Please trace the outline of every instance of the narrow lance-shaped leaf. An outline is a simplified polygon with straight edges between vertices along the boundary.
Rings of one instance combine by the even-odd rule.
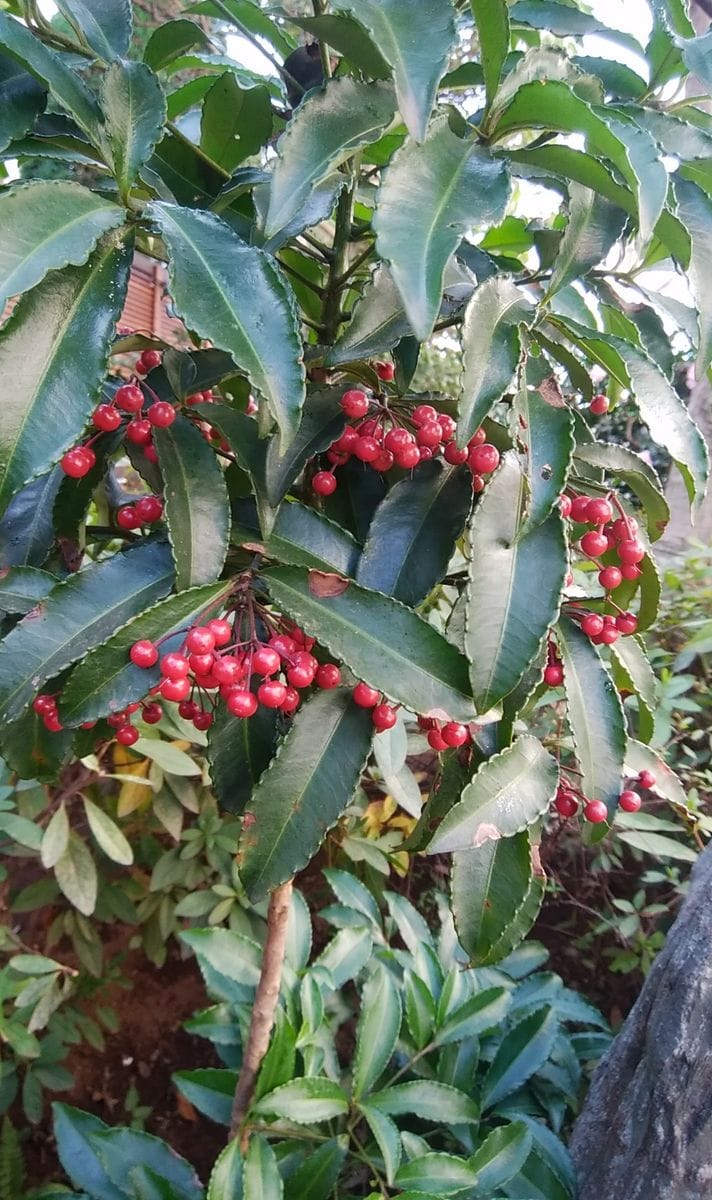
[[[381,54],[376,44],[359,23],[351,17],[329,13],[322,13],[318,16],[308,17],[300,16],[291,18],[292,22],[314,36],[316,40],[325,42],[357,68],[368,79],[388,79],[390,75],[390,67]]]
[[[640,127],[631,120],[614,120],[608,108],[598,109],[610,129],[625,147],[632,176],[628,174],[628,182],[633,186],[633,180],[637,181],[638,219],[640,238],[645,245],[652,236],[665,207],[669,185],[668,174],[663,157],[656,142],[646,129]]]
[[[478,1123],[480,1114],[477,1104],[466,1094],[458,1089],[436,1081],[420,1079],[416,1081],[396,1084],[371,1095],[368,1102],[390,1116],[412,1113],[423,1119],[445,1124]]]
[[[161,203],[151,204],[146,213],[157,222],[170,254],[170,289],[177,311],[189,327],[232,355],[239,367],[247,372],[255,389],[264,397],[279,428],[281,450],[285,449],[295,436],[304,399],[304,370],[294,302],[291,292],[272,261],[260,249],[248,245],[215,215]]]
[[[655,469],[638,454],[626,447],[613,443],[578,443],[573,456],[582,462],[602,469],[625,482],[643,504],[648,532],[651,541],[657,540],[665,530],[670,517],[670,510]]]
[[[278,510],[273,531],[264,539],[260,531],[256,505],[251,498],[233,503],[233,526],[231,540],[233,544],[263,544],[267,555],[279,562],[336,572],[354,577],[361,548],[352,536],[319,512],[296,501],[282,504]]]
[[[394,115],[395,99],[391,89],[387,84],[360,82],[349,75],[328,81],[325,89],[310,96],[298,107],[277,147],[277,157],[271,178],[269,206],[265,222],[265,236],[269,239],[290,223],[307,201],[314,188],[328,177],[342,163],[362,146],[377,140]]]
[[[112,861],[124,865],[130,865],[133,861],[133,852],[129,843],[124,835],[115,823],[100,807],[86,797],[82,797],[86,816],[92,835],[100,847]]]
[[[392,66],[400,111],[411,136],[417,142],[424,141],[428,122],[434,103],[437,86],[447,66],[450,51],[456,39],[455,12],[450,0],[332,0],[332,9],[350,12],[368,32],[382,56]]]
[[[198,621],[209,607],[213,613],[218,611],[220,601],[229,594],[231,582],[190,589],[163,600],[134,617],[104,643],[91,650],[74,670],[62,690],[61,717],[64,725],[77,725],[123,709],[126,705],[144,697],[160,677],[160,667],[145,669],[135,666],[129,659],[130,648],[136,641],[166,639],[161,648],[163,652],[176,646],[182,639],[165,638],[175,630],[181,630]]]
[[[392,977],[387,969],[379,964],[364,986],[361,999],[361,1010],[357,1031],[357,1043],[353,1081],[354,1096],[358,1097],[368,1093],[375,1085],[387,1066],[395,1048],[400,1028],[402,1014],[399,994]]]
[[[308,863],[328,831],[337,821],[351,800],[370,749],[373,728],[369,713],[358,710],[346,688],[320,693],[312,698],[296,716],[292,728],[253,793],[250,811],[254,820],[245,824],[240,841],[240,877],[249,895],[255,899],[260,898]]]
[[[129,47],[132,29],[132,10],[130,0],[57,0],[57,6],[62,14],[96,53],[100,57],[110,61],[115,57],[125,55]]]
[[[506,0],[471,0],[471,6],[478,32],[480,47],[480,53],[484,74],[487,100],[488,106],[491,105],[499,85],[503,67],[509,48],[509,21]]]
[[[247,720],[236,720],[225,705],[219,705],[208,735],[208,755],[212,783],[221,807],[231,813],[242,814],[250,801],[255,787],[274,755],[277,743],[277,715],[274,710],[260,706],[254,716]]]
[[[341,1087],[335,1081],[322,1077],[303,1077],[294,1079],[261,1098],[253,1107],[254,1114],[272,1114],[298,1124],[310,1124],[344,1115],[348,1110],[348,1099]]]
[[[581,776],[580,788],[588,800],[602,800],[607,806],[610,817],[614,813],[621,789],[627,738],[623,711],[620,699],[607,670],[591,642],[573,621],[563,617],[557,628],[557,637],[563,664],[568,717]]]
[[[553,273],[547,291],[549,297],[573,280],[581,277],[603,260],[622,233],[627,217],[625,212],[591,189],[574,182],[569,185],[569,213],[568,222],[556,256]]]
[[[46,94],[44,88],[18,63],[4,54],[0,54],[0,150],[4,150],[13,141],[23,136],[34,124],[36,119],[44,110],[46,102]]]
[[[24,565],[39,567],[46,559],[54,539],[53,506],[61,483],[66,478],[60,468],[56,467],[17,492],[6,509],[0,521],[0,566],[4,567]]]
[[[561,398],[558,388],[545,381],[540,390],[523,389],[517,397],[514,411],[517,422],[515,429],[517,440],[527,449],[526,475],[529,494],[526,519],[522,534],[545,520],[553,510],[566,483],[574,445],[573,424],[571,411]]]
[[[506,936],[530,890],[534,865],[533,849],[527,830],[509,837],[488,841],[478,848],[457,851],[453,857],[450,885],[452,909],[459,940],[474,966],[487,965],[508,954],[513,947]]]
[[[399,1131],[394,1121],[388,1116],[370,1104],[360,1103],[359,1109],[367,1124],[383,1157],[386,1179],[390,1186],[401,1163],[402,1153],[402,1145]]]
[[[483,1193],[499,1191],[519,1172],[529,1155],[532,1143],[532,1137],[526,1125],[520,1120],[494,1130],[485,1139],[476,1152],[469,1160],[469,1166],[477,1172],[478,1190]]]
[[[84,265],[101,235],[123,223],[125,214],[122,208],[74,182],[62,180],[38,180],[11,188],[0,195],[0,309],[4,308],[9,299],[32,288],[42,280],[49,271],[70,265]]]
[[[201,45],[208,50],[210,43],[207,34],[197,23],[180,17],[154,28],[146,44],[143,54],[143,60],[153,71],[159,71],[195,45]],[[208,86],[212,82],[208,76]]]
[[[0,648],[0,720],[11,720],[21,713],[44,683],[106,639],[118,628],[169,590],[174,579],[169,547],[164,543],[146,541],[109,559],[88,566],[55,588],[43,603],[40,611],[28,614],[9,634]]]
[[[196,585],[210,583],[219,576],[224,564],[229,539],[230,517],[227,490],[223,474],[215,454],[195,425],[179,415],[170,427],[156,430],[154,438],[164,483],[165,515],[176,568],[176,587],[180,590]]]
[[[85,843],[75,832],[69,834],[67,848],[54,865],[54,871],[57,882],[62,892],[74,907],[85,916],[90,916],[95,908],[98,889],[98,881],[95,863]]]
[[[498,1049],[484,1082],[483,1095],[483,1106],[489,1108],[520,1088],[546,1062],[559,1028],[554,1010],[546,1006],[536,1010],[508,1031]]]
[[[430,335],[440,307],[444,271],[449,258],[464,235],[501,219],[510,192],[506,165],[469,138],[459,138],[449,127],[447,116],[442,114],[431,123],[422,147],[406,141],[392,160],[378,194],[374,225],[379,253],[388,262],[415,336],[423,342]]]
[[[166,101],[158,80],[151,69],[143,63],[131,61],[116,61],[108,69],[103,79],[102,100],[108,143],[120,194],[125,197],[130,189],[142,165],[148,160],[161,136],[166,113]]]
[[[482,846],[486,842],[519,833],[545,812],[555,793],[559,778],[558,764],[535,737],[526,734],[519,737],[514,744],[486,761],[463,790],[461,799],[444,818],[426,849],[429,854],[442,853]]]
[[[363,585],[392,596],[411,606],[419,605],[445,573],[457,540],[463,530],[472,501],[471,475],[466,469],[448,468],[435,460],[424,464],[412,477],[406,478],[392,488],[376,511],[359,563],[356,578]]]
[[[344,1135],[321,1144],[316,1150],[310,1151],[300,1165],[285,1181],[285,1200],[328,1200],[333,1196],[347,1151],[348,1138]]]
[[[59,580],[48,572],[27,566],[20,566],[4,571],[0,569],[0,614],[13,613],[26,614],[36,606],[52,589]]]
[[[399,602],[334,576],[327,576],[293,567],[275,567],[263,573],[275,601],[307,630],[315,635],[340,659],[348,664],[356,675],[398,702],[419,713],[466,721],[473,719],[474,710],[467,679],[467,663],[463,656],[430,625]]]
[[[674,187],[677,204],[677,213],[691,238],[690,262],[686,272],[696,305],[699,334],[699,346],[696,364],[696,376],[701,379],[712,359],[712,303],[709,298],[710,276],[712,269],[712,257],[710,253],[710,239],[712,235],[712,201],[696,184],[681,178],[676,178]]]
[[[484,713],[512,691],[536,655],[558,613],[568,565],[565,533],[560,511],[552,512],[540,525],[520,534],[525,502],[525,479],[515,455],[507,455],[476,508],[469,532],[470,564],[468,572],[465,647],[470,664],[470,676],[478,709]]]
[[[463,368],[458,407],[458,445],[465,446],[494,405],[511,385],[519,359],[520,351],[519,322],[529,323],[533,311],[519,288],[507,277],[496,275],[484,281],[475,291],[466,308],[462,331]]]
[[[35,476],[45,472],[78,437],[89,416],[104,375],[105,365],[115,325],[123,304],[131,254],[131,243],[116,233],[108,236],[85,266],[71,268],[43,282],[19,303],[0,336],[0,374],[14,383],[5,393],[0,441],[0,512],[4,511],[13,495]]]
[[[368,280],[361,296],[357,301],[348,324],[338,341],[327,352],[325,360],[327,365],[336,365],[358,359],[367,358],[392,349],[400,339],[411,335],[412,331],[400,295],[390,272],[384,263],[379,263]]]

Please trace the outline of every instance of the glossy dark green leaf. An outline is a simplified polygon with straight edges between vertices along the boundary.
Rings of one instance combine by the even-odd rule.
[[[0,611],[5,613],[26,614],[38,604],[52,589],[58,581],[56,577],[49,573],[30,566],[19,566],[6,570],[0,570]]]
[[[530,891],[535,862],[529,834],[526,830],[510,837],[488,841],[477,848],[457,851],[453,857],[450,885],[452,909],[459,940],[474,966],[488,965],[506,956],[515,947],[507,935]]]
[[[532,316],[531,307],[519,288],[507,276],[495,275],[480,284],[467,305],[462,330],[463,367],[458,408],[458,443],[464,447],[495,404],[512,384],[520,353],[519,322],[529,323]]]
[[[621,701],[608,672],[591,642],[573,621],[564,617],[557,627],[557,637],[564,669],[564,680],[569,724],[571,729],[578,765],[581,772],[580,788],[588,800],[602,800],[607,806],[610,818],[614,814],[621,788],[627,737]]]
[[[400,1189],[412,1189],[400,1193],[401,1200],[415,1200],[423,1194],[424,1200],[432,1200],[432,1196],[448,1196],[467,1189],[472,1190],[477,1184],[477,1175],[468,1165],[466,1160],[451,1154],[439,1152],[429,1152],[412,1159],[401,1166],[396,1174],[395,1183]]]
[[[199,621],[205,610],[218,611],[220,601],[229,594],[230,583],[223,583],[193,588],[162,600],[136,615],[102,644],[93,649],[73,671],[62,691],[61,714],[64,723],[73,726],[124,709],[126,705],[144,697],[160,677],[160,668],[141,669],[130,662],[129,651],[134,642],[141,640],[155,641]]]
[[[684,179],[676,178],[675,193],[677,201],[677,214],[690,235],[691,243],[690,261],[687,274],[698,312],[699,346],[696,363],[696,377],[701,378],[712,360],[712,302],[710,298],[710,273],[712,269],[712,260],[709,247],[712,234],[712,200],[696,184]]]
[[[122,306],[128,275],[131,246],[115,234],[108,236],[86,266],[67,269],[58,277],[52,276],[20,301],[0,336],[0,373],[15,380],[5,399],[0,447],[3,471],[0,477],[0,511],[5,509],[15,491],[48,468],[77,439],[91,411],[104,374],[105,364],[115,324]],[[76,354],[77,345],[84,347],[81,356]]]
[[[400,112],[411,136],[417,142],[425,141],[427,124],[431,114],[439,81],[446,69],[450,52],[456,38],[455,13],[450,0],[333,0],[332,9],[349,13],[367,30],[383,57],[392,67]]]
[[[153,71],[159,71],[186,51],[197,45],[209,47],[209,40],[207,34],[197,23],[184,18],[180,18],[161,25],[153,29],[143,52],[143,60]]]
[[[343,433],[345,418],[338,402],[345,388],[309,388],[296,435],[288,449],[282,453],[275,439],[271,439],[267,448],[265,463],[265,476],[268,496],[272,505],[277,506],[301,472],[308,459],[328,448]]]
[[[233,1096],[237,1079],[237,1071],[218,1068],[202,1068],[195,1070],[186,1070],[173,1072],[172,1079],[178,1090],[191,1105],[214,1122],[225,1125],[229,1124]]]
[[[268,141],[272,132],[272,114],[270,94],[266,87],[241,89],[232,73],[226,72],[213,83],[203,102],[201,121],[201,147],[210,158],[226,170],[231,171],[247,158],[257,153],[262,145]]]
[[[195,405],[192,411],[215,426],[226,440],[235,454],[239,465],[249,476],[255,495],[260,524],[263,535],[268,535],[274,523],[277,508],[269,502],[266,475],[266,460],[269,446],[274,445],[276,439],[260,439],[257,422],[247,414],[219,403]]]
[[[95,1140],[95,1135],[109,1130],[109,1126],[91,1114],[64,1104],[54,1103],[52,1107],[54,1129],[60,1162],[74,1186],[102,1196],[102,1200],[125,1200],[125,1194],[112,1183],[98,1155]]]
[[[543,384],[541,390],[524,389],[517,396],[515,410],[518,423],[516,430],[517,439],[527,451],[526,474],[529,493],[526,520],[522,533],[543,522],[552,512],[565,485],[574,447],[573,424],[570,410],[553,389],[549,392]]]
[[[498,1103],[517,1090],[537,1071],[543,1066],[551,1051],[558,1029],[555,1011],[546,1005],[526,1017],[506,1033],[498,1049],[484,1082],[483,1095],[483,1106],[488,1108]]]
[[[627,218],[627,214],[593,190],[572,182],[569,186],[569,213],[567,226],[560,243],[547,293],[548,297],[585,274],[604,259],[623,231]]]
[[[362,545],[367,538],[369,529],[375,513],[387,494],[388,487],[383,475],[366,467],[360,461],[352,459],[339,469],[337,490],[324,502],[324,508],[328,516],[342,527],[348,529]]]
[[[170,427],[156,430],[154,438],[164,483],[165,515],[176,567],[176,587],[180,590],[196,585],[210,583],[220,575],[227,551],[230,528],[230,517],[227,490],[218,459],[197,428],[184,417],[178,416]]]
[[[532,1136],[524,1122],[517,1121],[502,1127],[497,1128],[489,1134],[469,1160],[470,1167],[476,1171],[478,1180],[478,1191],[483,1194],[500,1190],[508,1181],[520,1171],[530,1152],[532,1141]]]
[[[309,1152],[303,1163],[285,1181],[285,1200],[330,1200],[334,1193],[347,1150],[344,1137],[339,1139],[333,1138]]]
[[[61,107],[67,109],[77,123],[95,145],[99,144],[101,117],[99,107],[93,94],[80,75],[67,64],[63,56],[46,47],[24,24],[14,19],[5,12],[0,12],[0,45],[6,54],[21,64],[50,91]]]
[[[199,148],[182,140],[170,133],[166,133],[157,146],[153,155],[141,174],[151,181],[153,172],[157,178],[157,189],[163,196],[167,187],[177,204],[210,206],[218,196],[225,182],[224,174],[208,164],[200,157]]]
[[[336,168],[362,146],[376,140],[393,118],[395,103],[392,89],[383,83],[363,83],[347,75],[330,81],[324,90],[312,93],[297,109],[277,147],[278,156],[272,173],[269,206],[265,222],[265,237],[270,238],[286,227],[303,206],[314,188],[334,172]]]
[[[274,755],[277,743],[277,714],[261,705],[252,719],[244,720],[235,718],[224,705],[219,705],[208,736],[208,757],[213,785],[221,807],[231,813],[242,814],[250,801],[255,787]]]
[[[399,1168],[402,1156],[402,1147],[399,1130],[394,1121],[388,1116],[369,1104],[359,1103],[359,1110],[366,1122],[383,1159],[385,1175],[388,1183],[392,1185],[395,1174]]]
[[[379,190],[373,224],[381,257],[387,261],[403,302],[414,334],[422,342],[430,335],[440,307],[444,272],[447,262],[463,236],[499,220],[504,211],[509,192],[507,169],[503,161],[494,159],[487,150],[468,138],[460,138],[452,132],[445,113],[432,120],[422,147],[407,141],[395,155]]]
[[[448,1125],[463,1123],[478,1123],[480,1114],[478,1106],[469,1096],[457,1089],[433,1080],[420,1079],[412,1082],[399,1083],[372,1094],[368,1103],[388,1115],[414,1114],[422,1119]]]
[[[463,656],[430,625],[400,603],[350,582],[345,588],[332,587],[330,578],[294,567],[275,567],[263,572],[275,602],[328,647],[336,657],[347,663],[355,674],[396,701],[419,713],[446,716],[455,720],[472,720],[474,713],[467,680],[467,664]]]
[[[670,517],[669,507],[662,490],[662,486],[655,470],[642,457],[626,447],[612,443],[596,443],[578,444],[574,454],[575,458],[593,466],[602,468],[608,475],[624,481],[636,495],[643,505],[648,531],[651,541],[657,540],[665,530]]]
[[[550,32],[560,37],[579,36],[587,34],[599,33],[640,54],[640,46],[632,36],[605,24],[598,18],[566,3],[556,2],[556,0],[516,0],[511,7],[510,17],[513,24],[524,25]]]
[[[242,31],[247,30],[265,40],[275,48],[281,57],[286,58],[295,48],[297,43],[291,34],[283,24],[274,20],[273,16],[256,5],[253,0],[221,0],[220,7],[211,0],[202,0],[191,5],[191,11],[224,20],[228,11],[233,25]]]
[[[82,40],[100,57],[108,61],[126,54],[128,50],[132,31],[132,10],[130,0],[57,0],[57,7]]]
[[[76,183],[62,180],[38,180],[6,190],[0,195],[0,309],[4,308],[10,298],[34,287],[51,271],[71,264],[79,266],[86,262],[100,237],[123,222],[125,215],[122,208]]]
[[[279,427],[281,448],[284,452],[296,434],[304,398],[304,370],[301,357],[302,351],[292,294],[271,260],[258,249],[246,244],[216,216],[156,202],[147,211],[158,224],[169,251],[171,292],[177,311],[187,324],[219,348],[231,353],[238,366],[248,374],[254,387],[264,398]]]
[[[58,467],[19,490],[12,499],[0,521],[0,566],[4,568],[24,565],[39,566],[44,563],[54,539],[53,508],[56,496],[62,481],[66,478]]]
[[[54,732],[47,730],[41,717],[30,708],[16,720],[4,724],[0,734],[0,751],[7,766],[22,779],[33,779],[55,785],[61,768],[68,757],[74,734],[73,729]]]
[[[422,465],[411,477],[407,477],[393,487],[376,511],[359,563],[356,578],[360,584],[394,597],[412,607],[420,603],[445,573],[457,541],[463,530],[472,502],[471,475],[465,468],[449,468],[434,460]]]
[[[355,577],[360,548],[352,535],[315,510],[295,501],[282,504],[278,510],[274,526],[268,537],[262,538],[255,504],[251,498],[233,503],[233,526],[231,538],[233,543],[263,544],[267,555],[285,564],[310,567],[327,571],[332,570],[347,576]]]
[[[345,1115],[348,1110],[348,1098],[340,1086],[332,1080],[324,1077],[303,1077],[291,1081],[263,1097],[253,1107],[254,1114],[270,1114],[298,1124],[310,1124]]]
[[[490,106],[498,88],[504,63],[509,50],[509,23],[507,5],[504,0],[471,0],[471,6],[477,28],[488,104]]]
[[[524,733],[511,746],[484,762],[463,790],[461,799],[444,818],[427,848],[429,854],[442,853],[481,847],[489,841],[509,837],[522,831],[544,813],[555,794],[559,775],[557,763],[534,736]]]
[[[341,336],[327,354],[325,359],[326,365],[335,365],[380,354],[393,348],[401,338],[411,335],[411,329],[400,294],[386,265],[379,262],[366,284],[362,295],[356,303],[350,320]]]
[[[485,712],[501,701],[516,685],[536,655],[558,612],[568,564],[564,525],[558,509],[525,534],[520,532],[526,501],[526,479],[515,456],[506,456],[476,507],[469,532],[470,564],[467,592],[465,647],[470,663],[470,675],[479,712]]]
[[[574,55],[571,61],[586,74],[598,76],[602,82],[606,93],[610,93],[617,98],[627,100],[639,100],[647,90],[647,85],[644,79],[627,65],[611,59],[586,55]]]
[[[166,100],[157,78],[149,67],[142,63],[127,60],[114,62],[103,77],[102,106],[105,118],[107,139],[120,194],[125,198],[141,167],[151,156],[161,136],[166,113]]]
[[[237,1140],[232,1140],[222,1151],[218,1157],[212,1170],[208,1183],[206,1200],[243,1200],[242,1182],[243,1174],[243,1157]]]
[[[682,58],[689,71],[698,77],[708,88],[712,86],[712,34],[708,31],[700,36],[681,40],[679,44],[682,52]]]
[[[343,56],[364,75],[371,79],[389,79],[390,68],[374,41],[356,20],[346,15],[329,13],[322,13],[318,16],[293,18],[293,23],[315,36],[318,41],[326,43]]]
[[[653,717],[657,705],[657,681],[643,645],[638,638],[625,636],[611,647],[612,663],[612,672],[617,685],[635,694]]]
[[[400,1028],[402,1015],[400,997],[394,981],[388,970],[378,963],[376,968],[364,985],[362,992],[360,1014],[357,1030],[357,1042],[353,1078],[353,1090],[355,1098],[366,1095],[372,1090],[388,1065],[395,1048]]]
[[[34,124],[36,119],[44,110],[46,102],[46,92],[33,76],[24,70],[22,66],[11,58],[3,54],[0,58],[0,149],[4,150],[12,141],[23,136]]]
[[[169,547],[163,543],[146,541],[108,559],[91,564],[56,587],[43,603],[40,612],[28,614],[9,634],[0,649],[0,719],[11,720],[20,715],[44,683],[108,638],[117,628],[168,592],[174,579]]]
[[[607,108],[597,110],[607,122],[609,128],[624,145],[632,174],[627,176],[630,186],[637,192],[639,209],[639,233],[643,243],[649,242],[663,212],[667,198],[669,182],[667,169],[656,142],[646,129],[638,126],[624,110],[618,110],[618,115],[626,120],[613,119],[614,114]]]
[[[254,819],[244,827],[240,841],[239,860],[240,878],[252,899],[261,898],[309,862],[329,830],[338,820],[352,798],[370,749],[373,728],[369,713],[358,709],[346,688],[317,693],[298,713],[277,754],[253,791],[250,811]]]

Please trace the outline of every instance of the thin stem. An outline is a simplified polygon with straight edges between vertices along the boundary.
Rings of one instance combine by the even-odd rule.
[[[326,288],[322,318],[326,331],[327,341],[332,342],[336,339],[341,318],[341,307],[340,303],[341,291],[339,281],[345,269],[353,209],[353,181],[341,193],[337,206],[332,256]]]
[[[333,257],[333,253],[332,249],[321,242],[316,237],[304,230],[300,236],[321,255],[322,258],[329,262]]]
[[[270,63],[284,81],[292,86],[300,95],[304,95],[304,88],[300,83],[271,52],[234,14],[221,0],[214,0],[214,5],[223,15],[228,23],[236,27],[244,38],[250,42]]]
[[[279,995],[284,959],[293,880],[289,880],[274,889],[270,896],[267,920],[267,931],[263,954],[261,971],[251,1016],[250,1028],[242,1064],[233,1099],[229,1135],[232,1140],[241,1135],[241,1146],[245,1149],[247,1138],[243,1125],[253,1099],[259,1069],[267,1051]]]
[[[340,277],[336,281],[337,286],[343,286],[348,280],[368,258],[371,254],[374,246],[370,243],[350,264]]]
[[[182,132],[178,126],[172,121],[168,121],[165,126],[172,134],[175,137],[193,150],[197,157],[201,159],[205,164],[218,173],[226,180],[231,178],[231,174],[227,171],[206,154],[201,148]]]
[[[328,47],[324,41],[320,40],[319,45],[322,67],[325,79],[332,78],[331,65],[329,57]],[[315,16],[318,17],[324,12],[325,7],[320,0],[312,0],[312,5]]]
[[[316,293],[318,296],[323,297],[324,293],[324,288],[311,280],[294,267],[280,259],[280,266],[289,274]]]

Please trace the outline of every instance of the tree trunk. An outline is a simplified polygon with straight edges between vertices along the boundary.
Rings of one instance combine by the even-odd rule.
[[[712,1194],[712,923],[712,845],[703,852],[693,872],[690,891],[632,1011],[596,1072],[584,1109],[575,1126],[571,1147],[579,1182],[578,1200],[708,1200]]]

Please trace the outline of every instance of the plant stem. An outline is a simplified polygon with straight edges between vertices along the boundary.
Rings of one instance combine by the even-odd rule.
[[[340,194],[336,212],[334,237],[330,267],[326,286],[322,319],[326,332],[326,341],[330,343],[335,341],[341,319],[340,303],[341,291],[340,281],[345,271],[353,209],[353,181]]]
[[[291,879],[274,889],[270,896],[267,920],[267,931],[260,975],[251,1016],[250,1027],[244,1056],[233,1099],[229,1135],[232,1140],[242,1133],[241,1144],[244,1151],[247,1139],[242,1127],[253,1098],[259,1069],[267,1051],[280,989],[292,889]]]
[[[373,243],[370,243],[362,252],[357,255],[343,273],[340,278],[336,280],[337,287],[343,286],[347,281],[369,257],[373,250]]]
[[[231,174],[227,171],[206,154],[201,148],[182,132],[178,126],[172,121],[168,121],[165,126],[171,133],[175,137],[193,150],[197,157],[201,159],[207,165],[222,176],[226,180],[231,178]]]

